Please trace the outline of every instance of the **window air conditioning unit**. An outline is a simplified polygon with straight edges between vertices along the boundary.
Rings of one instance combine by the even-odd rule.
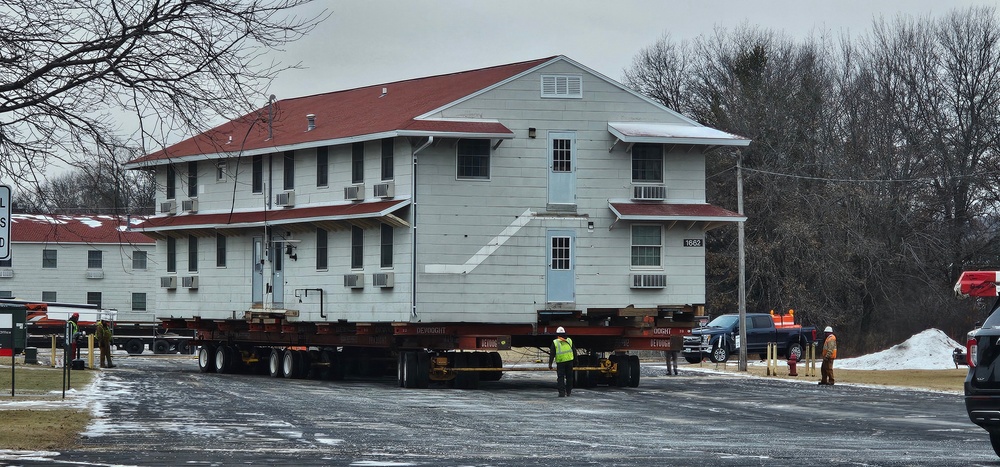
[[[85,275],[87,279],[100,279],[104,278],[104,273],[102,269],[91,269],[86,271]]]
[[[182,201],[182,210],[187,212],[194,213],[198,212],[198,200],[195,198]]]
[[[350,288],[364,288],[364,274],[358,273],[353,274],[344,274],[344,286]]]
[[[0,278],[13,278],[14,276],[14,270],[12,269],[0,269]]]
[[[378,198],[394,198],[394,183],[390,181],[391,182],[385,182],[379,183],[374,185],[374,196]]]
[[[286,192],[279,193],[275,195],[275,203],[277,206],[290,207],[294,206],[295,200],[295,195],[294,191],[284,191]]]
[[[344,187],[344,193],[345,199],[355,201],[364,201],[364,184],[357,184]]]
[[[176,214],[176,202],[172,200],[170,201],[164,202],[160,204],[160,212],[168,215],[172,215]]]
[[[199,285],[199,276],[186,276],[182,278],[182,287],[192,289],[198,289]]]
[[[630,288],[664,288],[666,285],[666,274],[630,274]]]
[[[633,185],[633,189],[632,200],[652,200],[661,201],[666,199],[666,189],[665,185]]]
[[[162,288],[171,289],[177,289],[177,276],[161,276],[160,279],[160,283]]]
[[[372,282],[374,287],[385,288],[392,288],[394,285],[394,272],[388,272],[386,273],[374,273]]]

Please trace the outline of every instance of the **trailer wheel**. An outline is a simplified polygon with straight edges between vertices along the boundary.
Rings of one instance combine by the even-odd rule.
[[[684,359],[690,364],[697,364],[701,363],[702,359],[702,357],[699,353],[697,356],[689,355],[690,356],[685,356]]]
[[[628,357],[629,369],[629,378],[628,387],[634,388],[639,386],[640,378],[640,369],[641,369],[639,357],[636,355],[632,355]]]
[[[574,386],[581,388],[594,388],[597,384],[597,372],[592,370],[586,371],[574,371],[575,377],[575,381]],[[597,358],[593,355],[583,355],[578,358],[580,366],[591,367],[597,366]]]
[[[126,352],[131,355],[138,355],[142,353],[144,349],[144,345],[141,340],[137,339],[131,339],[125,343],[125,348]]]
[[[211,346],[200,346],[198,353],[198,358],[199,370],[203,373],[216,372],[216,360],[214,354],[215,349]]]
[[[428,388],[430,381],[430,354],[425,351],[416,351],[417,361],[417,387],[424,389]]]
[[[490,352],[483,355],[484,357],[484,366],[492,368],[502,368],[503,366],[502,357],[499,352]],[[503,375],[503,371],[485,371],[480,374],[480,379],[484,381],[499,381]]]
[[[164,340],[157,340],[153,343],[152,347],[154,354],[165,354],[169,352],[170,346],[169,342]]]
[[[629,356],[625,355],[614,355],[610,357],[611,361],[616,364],[616,372],[614,376],[614,385],[620,387],[627,387],[631,377],[631,371],[630,367]]]
[[[216,372],[225,374],[226,373],[232,373],[232,352],[229,346],[221,345],[216,350],[214,355],[215,361]]]
[[[477,389],[479,381],[479,372],[471,371],[463,371],[461,372],[456,372],[455,383],[455,388],[460,389]],[[453,368],[471,368],[472,360],[472,354],[467,352],[454,353],[455,358]]]
[[[190,351],[188,341],[184,340],[179,340],[176,344],[177,353],[182,355],[189,354]]]
[[[311,359],[309,351],[301,350],[294,351],[298,357],[297,367],[297,373],[295,378],[300,379],[304,379],[308,377],[310,373],[311,366]]]
[[[402,374],[404,388],[416,388],[418,385],[419,374],[417,353],[412,351],[408,352],[402,352],[401,357],[403,363]]]
[[[282,356],[282,373],[285,378],[295,378],[301,361],[295,350],[286,350]]]
[[[281,350],[275,348],[271,350],[268,360],[268,368],[270,376],[274,378],[284,376],[282,354]]]

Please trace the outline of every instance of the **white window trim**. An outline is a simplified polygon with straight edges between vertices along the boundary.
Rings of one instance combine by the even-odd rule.
[[[629,257],[630,270],[637,271],[664,271],[664,250],[664,230],[662,225],[656,224],[633,224],[630,229],[629,234],[630,245],[628,253]],[[660,245],[659,243],[660,259],[658,266],[637,266],[632,264],[632,256],[631,252],[633,247],[640,246],[653,246],[651,245],[634,245],[634,229],[637,227],[657,227],[659,230]]]

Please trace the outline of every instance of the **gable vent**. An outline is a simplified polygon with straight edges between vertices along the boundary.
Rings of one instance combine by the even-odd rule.
[[[541,80],[541,97],[556,98],[582,98],[582,76],[578,75],[542,75]]]

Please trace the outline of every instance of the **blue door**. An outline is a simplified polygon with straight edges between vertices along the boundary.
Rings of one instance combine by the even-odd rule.
[[[548,138],[548,171],[549,175],[548,198],[548,203],[558,205],[576,205],[576,153],[575,132],[550,132]]]
[[[575,262],[574,255],[575,233],[570,230],[548,230],[547,235],[547,262],[546,287],[547,303],[570,303],[575,302]]]
[[[252,302],[255,304],[263,304],[263,274],[264,260],[263,241],[262,237],[253,237],[252,242],[253,246],[252,265],[252,278],[251,282],[252,294]]]

